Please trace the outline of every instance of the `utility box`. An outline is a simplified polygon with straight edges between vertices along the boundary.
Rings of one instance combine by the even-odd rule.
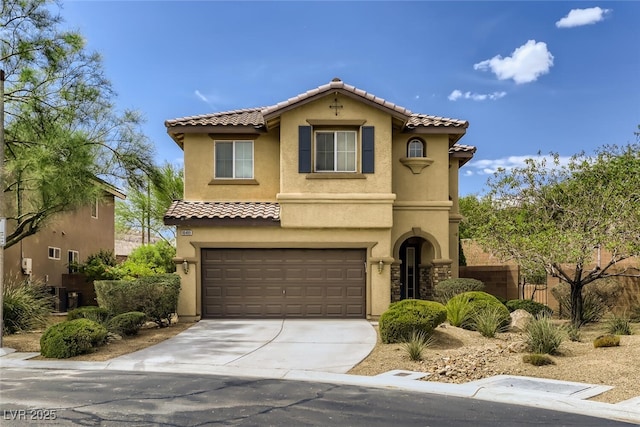
[[[80,295],[82,295],[78,292],[68,292],[67,295],[67,310],[72,310],[78,308],[80,305]]]
[[[22,258],[22,260],[21,265],[23,274],[27,275],[31,275],[32,273],[32,259],[30,258]]]

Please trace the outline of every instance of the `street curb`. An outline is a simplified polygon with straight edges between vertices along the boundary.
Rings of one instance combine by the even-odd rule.
[[[148,372],[182,373],[204,375],[218,375],[328,383],[418,392],[525,406],[633,423],[640,424],[640,409],[632,406],[591,401],[568,397],[556,393],[522,390],[511,387],[490,387],[467,384],[451,384],[389,377],[364,376],[313,371],[274,369],[255,369],[187,364],[151,364],[142,362],[95,362],[35,361],[0,358],[0,368],[52,369],[57,370],[102,370]]]

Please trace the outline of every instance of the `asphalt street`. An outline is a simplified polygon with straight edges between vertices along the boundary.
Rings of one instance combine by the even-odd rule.
[[[535,408],[476,400],[377,388],[284,380],[245,378],[225,376],[119,371],[42,370],[4,367],[0,372],[0,425],[7,426],[44,425],[163,426],[240,425],[253,426],[394,426],[561,426],[600,427],[632,425],[615,421]]]

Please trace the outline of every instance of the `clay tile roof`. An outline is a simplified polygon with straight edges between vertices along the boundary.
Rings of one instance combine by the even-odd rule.
[[[265,219],[280,220],[280,208],[278,203],[270,202],[214,202],[182,201],[178,200],[173,202],[165,214],[165,220],[170,219],[177,219],[181,220],[192,219],[240,218],[245,219]]]
[[[260,108],[244,109],[208,114],[187,117],[169,120],[165,121],[165,126],[169,128],[182,125],[195,125],[214,126],[218,125],[241,126],[260,126],[264,125],[264,119],[261,113],[262,107]]]
[[[450,155],[451,154],[458,153],[468,153],[472,154],[476,152],[476,147],[474,146],[459,144],[454,144],[449,150]]]
[[[468,122],[463,120],[454,119],[435,116],[422,114],[412,114],[407,123],[407,128],[413,128],[422,126],[429,127],[455,127],[468,128]]]
[[[351,85],[346,84],[338,78],[334,78],[331,82],[310,90],[272,106],[264,108],[261,113],[266,116],[274,113],[280,110],[321,94],[334,90],[339,90],[352,93],[381,106],[395,111],[396,112],[408,116],[412,112],[405,108],[392,103]]]
[[[242,109],[223,112],[178,118],[165,121],[165,125],[171,133],[171,129],[180,126],[246,126],[261,127],[265,126],[265,117],[269,119],[277,115],[283,110],[291,108],[299,103],[312,100],[317,96],[323,96],[326,92],[339,91],[348,95],[354,95],[370,103],[389,110],[393,114],[404,121],[407,128],[428,127],[455,128],[458,133],[468,127],[468,121],[421,114],[415,114],[405,108],[350,85],[335,77],[331,82],[310,90],[271,106],[256,108]]]

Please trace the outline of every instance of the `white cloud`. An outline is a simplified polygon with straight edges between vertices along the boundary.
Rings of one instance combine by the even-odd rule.
[[[513,51],[512,55],[504,58],[499,54],[490,59],[474,64],[474,69],[485,71],[489,70],[495,74],[499,80],[513,79],[516,84],[527,83],[535,81],[541,75],[548,73],[553,63],[553,55],[548,51],[546,43],[533,40],[529,40],[523,45],[517,48]]]
[[[207,103],[209,102],[208,98],[204,95],[198,90],[195,90],[194,94],[201,100]]]
[[[494,173],[499,169],[503,169],[510,170],[514,168],[525,166],[527,159],[533,159],[537,161],[546,159],[547,165],[551,166],[554,164],[552,158],[548,156],[534,155],[527,155],[525,156],[512,156],[495,159],[482,159],[474,160],[468,163],[464,168],[473,168],[477,174],[484,174],[489,175]],[[560,156],[559,159],[560,165],[567,165],[571,157]]]
[[[611,9],[603,9],[599,7],[592,7],[594,8],[580,9],[573,9],[564,17],[555,23],[557,28],[569,28],[587,25],[594,24],[603,20],[606,14],[610,13]]]
[[[461,98],[475,100],[473,101],[495,100],[505,97],[507,93],[503,91],[490,93],[491,94],[483,94],[473,93],[468,91],[463,93],[461,90],[456,89],[448,96],[448,100],[455,101]]]

